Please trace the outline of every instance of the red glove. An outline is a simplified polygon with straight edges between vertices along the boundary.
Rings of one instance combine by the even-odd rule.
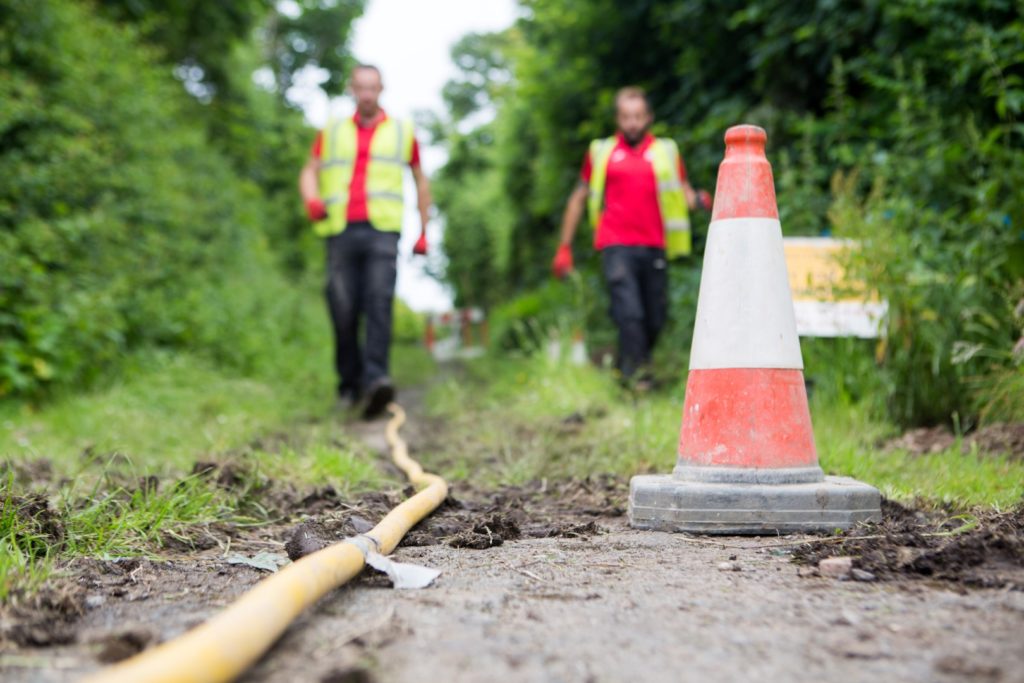
[[[711,211],[713,204],[711,195],[705,190],[697,190],[697,205],[706,211]]]
[[[573,259],[571,249],[569,245],[563,244],[559,246],[552,264],[552,270],[555,277],[559,279],[565,278],[573,269]]]
[[[327,212],[324,202],[318,198],[308,199],[305,202],[306,211],[308,216],[311,221],[316,222],[327,218]]]
[[[425,231],[422,232],[413,249],[413,254],[418,255],[426,255],[428,251],[428,244],[426,235]]]

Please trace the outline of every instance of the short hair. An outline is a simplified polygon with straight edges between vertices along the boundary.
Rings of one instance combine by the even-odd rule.
[[[646,109],[649,114],[653,114],[651,103],[644,89],[637,86],[627,86],[619,89],[615,96],[615,105],[617,109],[620,102],[627,99],[639,99],[644,102]]]
[[[382,75],[380,69],[376,66],[372,64],[364,63],[357,63],[351,70],[350,74],[350,78],[356,71],[363,70],[369,70],[374,72],[377,74],[378,78],[382,80]]]

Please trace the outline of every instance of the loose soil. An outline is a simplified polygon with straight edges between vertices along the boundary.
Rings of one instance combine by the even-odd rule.
[[[1024,423],[1018,422],[990,424],[969,434],[962,439],[961,448],[964,453],[969,453],[975,450],[982,455],[1004,455],[1013,460],[1024,460]],[[914,455],[937,453],[955,447],[957,439],[947,426],[939,426],[913,429],[883,444],[884,450],[902,450]]]
[[[882,580],[904,580],[937,579],[967,586],[1024,591],[1024,504],[1007,513],[980,510],[974,514],[957,514],[912,510],[891,501],[883,501],[883,519],[881,523],[858,527],[833,538],[813,541],[795,549],[795,561],[815,566],[822,558],[852,556],[854,566]]]
[[[883,521],[835,537],[725,538],[634,531],[625,522],[627,481],[604,477],[488,490],[454,482],[448,502],[405,537],[394,558],[442,570],[434,586],[418,591],[394,591],[383,576],[369,571],[328,595],[297,621],[242,681],[568,681],[677,680],[1024,681],[1024,510],[968,516],[914,510],[886,502]],[[261,495],[278,509],[292,511],[292,522],[255,529],[209,528],[158,559],[77,560],[62,567],[62,577],[31,596],[13,595],[0,613],[0,677],[5,681],[69,681],[185,632],[223,608],[269,573],[237,561],[262,555],[294,559],[347,536],[365,532],[409,492],[388,492],[346,497],[330,487],[301,492],[269,483]],[[831,556],[851,556],[862,580],[839,580],[818,576],[817,561]],[[61,528],[40,500],[18,501],[56,542]],[[247,477],[208,462],[195,469],[225,486],[242,486]],[[383,452],[383,422],[353,428]],[[414,422],[403,432],[412,443],[430,427]]]

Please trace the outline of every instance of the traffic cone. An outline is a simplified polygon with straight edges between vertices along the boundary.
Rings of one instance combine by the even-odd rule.
[[[682,421],[677,465],[672,475],[636,476],[631,481],[629,511],[631,525],[638,528],[725,534],[751,534],[843,530],[858,522],[880,519],[880,495],[877,489],[849,478],[825,476],[819,466],[805,388],[802,361],[785,261],[771,168],[765,155],[766,131],[756,126],[740,125],[725,132],[726,152],[720,167],[704,261]]]

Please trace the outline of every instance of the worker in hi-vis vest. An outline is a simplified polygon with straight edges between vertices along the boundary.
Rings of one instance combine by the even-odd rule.
[[[563,218],[560,244],[552,265],[555,277],[564,278],[573,268],[571,243],[586,205],[595,231],[594,247],[602,253],[603,271],[609,292],[611,316],[619,331],[618,368],[624,380],[639,388],[648,388],[651,381],[644,369],[650,361],[653,347],[667,319],[668,283],[667,260],[690,253],[691,237],[688,210],[699,207],[710,209],[710,195],[695,191],[687,180],[684,164],[675,141],[650,135],[653,114],[643,89],[631,87],[621,89],[615,98],[617,133],[612,137],[593,141],[583,163],[580,181],[570,196]]]
[[[335,366],[339,377],[338,396],[345,407],[363,406],[363,415],[369,419],[381,413],[396,394],[389,374],[389,353],[392,329],[392,311],[397,271],[397,255],[404,211],[403,172],[409,166],[416,183],[421,232],[413,253],[426,254],[427,246],[425,234],[431,202],[429,183],[420,165],[418,146],[411,122],[390,118],[378,104],[383,87],[380,71],[375,66],[359,65],[351,71],[349,87],[357,107],[354,116],[333,119],[317,134],[310,157],[300,173],[299,188],[315,232],[325,239],[327,256],[326,295],[335,338]],[[364,321],[365,338],[360,340],[360,318]]]

